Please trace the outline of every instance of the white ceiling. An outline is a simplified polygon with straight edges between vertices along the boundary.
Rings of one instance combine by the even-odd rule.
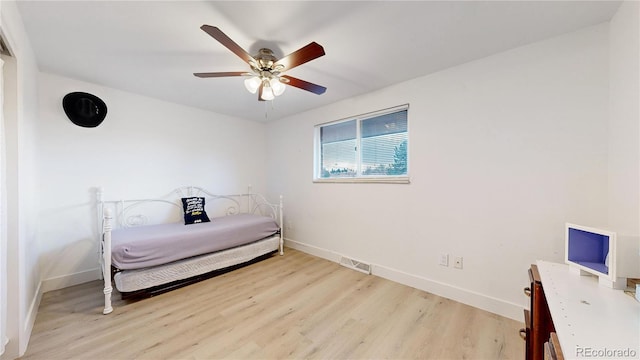
[[[368,92],[512,48],[609,20],[619,6],[619,1],[365,1],[256,1],[20,1],[18,5],[41,70],[164,100],[258,121],[265,121],[265,111],[270,119],[276,119]],[[284,56],[313,41],[323,45],[327,55],[290,70],[287,74],[329,88],[325,94],[317,95],[291,87],[272,103],[260,102],[244,89],[242,78],[195,78],[192,72],[244,71],[249,69],[247,64],[200,29],[203,24],[216,26],[252,55],[261,47],[271,48],[279,56]]]

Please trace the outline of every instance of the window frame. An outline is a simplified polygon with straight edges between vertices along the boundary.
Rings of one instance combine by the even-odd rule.
[[[410,178],[409,174],[410,168],[409,139],[410,135],[409,112],[409,104],[405,104],[375,111],[314,125],[314,140],[313,183],[385,183],[410,184]],[[407,128],[406,132],[407,136],[407,172],[403,175],[362,175],[362,152],[361,143],[362,139],[361,128],[362,121],[380,116],[402,111],[407,111]],[[321,177],[322,171],[322,162],[321,158],[322,154],[321,129],[326,126],[342,123],[356,120],[356,145],[357,149],[356,164],[356,171],[357,175],[353,177],[345,177],[325,178]]]

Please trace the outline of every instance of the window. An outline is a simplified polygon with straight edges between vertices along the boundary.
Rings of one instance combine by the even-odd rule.
[[[315,131],[315,168],[314,181],[321,182],[408,182],[408,105],[396,107],[316,126]]]

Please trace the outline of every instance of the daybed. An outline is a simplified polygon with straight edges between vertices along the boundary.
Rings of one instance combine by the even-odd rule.
[[[279,205],[268,203],[262,195],[251,193],[232,195],[215,195],[200,187],[181,187],[160,198],[154,199],[107,201],[103,200],[103,190],[98,188],[97,199],[100,233],[101,267],[104,280],[105,305],[103,313],[108,315],[113,309],[111,304],[112,282],[123,296],[147,291],[149,295],[203,279],[215,272],[255,260],[278,251],[283,255],[282,210],[282,196]]]

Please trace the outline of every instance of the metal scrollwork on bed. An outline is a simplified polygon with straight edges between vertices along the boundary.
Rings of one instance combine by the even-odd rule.
[[[104,280],[104,287],[105,305],[103,313],[107,314],[113,311],[111,303],[112,283],[112,252],[111,234],[112,230],[176,222],[181,221],[184,215],[182,202],[181,198],[196,197],[203,197],[205,201],[205,210],[210,217],[217,217],[241,214],[253,214],[272,218],[281,229],[275,234],[280,238],[274,239],[273,245],[278,247],[279,254],[284,255],[283,214],[283,200],[281,195],[278,204],[269,203],[264,196],[252,192],[250,186],[246,194],[222,195],[216,195],[200,187],[190,186],[178,188],[163,196],[152,199],[141,199],[105,201],[103,188],[97,188],[96,195],[97,214],[99,221],[100,263]]]

